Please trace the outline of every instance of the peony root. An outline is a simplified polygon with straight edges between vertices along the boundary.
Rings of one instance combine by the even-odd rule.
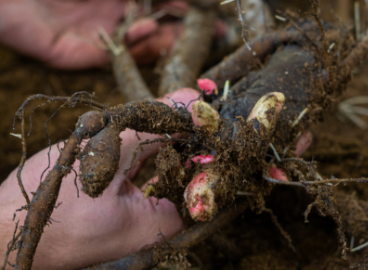
[[[194,220],[201,221],[211,220],[217,212],[218,207],[215,201],[217,185],[221,178],[219,174],[212,170],[206,170],[196,175],[186,188],[184,194],[184,198],[187,204],[188,211]],[[270,137],[274,129],[285,99],[283,93],[273,92],[265,95],[257,102],[248,118],[248,122],[253,122],[255,128],[262,133],[261,137],[266,138]],[[211,131],[218,130],[219,117],[217,112],[206,103],[198,100],[193,106],[192,116],[194,124],[202,126],[203,128],[207,130],[212,127]],[[202,164],[210,163],[213,159],[213,155],[208,155],[205,160],[203,156],[198,156],[192,159],[195,163],[199,162]],[[201,118],[198,117],[200,114]]]
[[[216,218],[217,211],[233,203],[237,192],[243,190],[255,196],[250,199],[253,207],[265,208],[263,196],[270,194],[274,183],[304,187],[319,200],[308,207],[316,206],[321,213],[332,215],[341,228],[338,213],[328,204],[332,193],[330,185],[348,182],[367,182],[367,179],[354,179],[299,181],[287,181],[285,172],[273,166],[269,172],[273,179],[264,175],[265,182],[258,176],[270,167],[266,160],[270,143],[278,150],[286,149],[285,155],[290,157],[289,147],[302,134],[301,140],[296,147],[296,154],[301,155],[311,141],[311,137],[305,132],[311,123],[319,121],[322,109],[327,109],[348,80],[352,69],[363,59],[367,57],[368,41],[366,36],[352,51],[349,39],[342,40],[337,30],[327,31],[321,43],[316,26],[307,21],[302,23],[315,45],[307,49],[305,36],[292,28],[285,32],[268,34],[251,42],[251,52],[244,46],[202,76],[211,80],[198,80],[199,87],[208,93],[213,103],[198,100],[194,103],[192,113],[185,108],[170,107],[159,102],[139,101],[110,108],[99,106],[103,111],[82,116],[54,167],[41,184],[32,200],[22,232],[22,236],[17,258],[17,269],[30,269],[35,251],[44,227],[47,223],[55,205],[62,178],[68,173],[79,152],[79,146],[83,138],[91,138],[80,156],[81,160],[80,174],[84,192],[93,197],[100,196],[111,181],[117,169],[120,147],[119,133],[128,128],[138,131],[164,135],[171,139],[170,134],[180,133],[184,138],[184,143],[176,148],[170,144],[160,150],[155,163],[159,179],[145,191],[145,196],[166,197],[179,207],[186,206],[192,218],[198,221],[214,221],[196,224],[196,228],[207,228],[204,224],[216,224],[220,215]],[[329,53],[328,66],[320,53],[323,44],[335,43],[339,45]],[[228,80],[233,86],[223,94],[220,88]],[[180,247],[188,239],[179,238],[180,243],[170,242]],[[196,166],[185,165],[189,159]],[[202,230],[200,234],[205,235],[206,231]],[[285,158],[285,162],[292,160]],[[138,254],[135,259],[141,258]]]

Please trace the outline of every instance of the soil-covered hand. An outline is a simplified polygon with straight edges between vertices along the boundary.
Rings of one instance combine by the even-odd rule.
[[[108,33],[112,33],[117,24],[123,19],[128,10],[128,1],[118,0],[89,0],[85,1],[77,0],[0,0],[0,42],[30,56],[35,57],[57,68],[72,69],[77,69],[101,66],[107,62],[107,53],[97,45],[102,45],[99,39],[98,28],[103,27]],[[131,52],[138,62],[145,62],[155,60],[162,51],[171,47],[177,35],[182,31],[182,25],[178,23],[165,24],[161,26],[155,21],[151,19],[141,19],[134,24],[128,32],[126,39],[127,46],[131,48]],[[172,8],[186,10],[186,4],[179,1],[170,1],[170,3],[156,8]]]
[[[166,238],[171,236],[183,229],[183,223],[173,204],[165,199],[158,200],[152,197],[144,200],[141,190],[133,185],[130,181],[140,168],[135,167],[125,177],[124,170],[130,166],[132,154],[140,141],[132,129],[121,133],[122,142],[119,169],[112,181],[101,197],[93,199],[81,192],[77,199],[77,192],[74,182],[75,174],[71,173],[63,180],[58,200],[60,204],[54,211],[51,217],[52,224],[46,227],[36,252],[33,269],[77,269],[102,262],[117,259],[145,247],[150,244],[164,240],[158,235],[161,231]],[[17,182],[15,170],[0,187],[0,261],[3,261],[7,243],[11,240],[15,224],[12,220],[14,211],[26,203]],[[22,172],[22,179],[28,195],[32,198],[31,192],[36,190],[40,182],[40,175],[47,165],[47,148],[28,160]],[[181,89],[169,95],[171,99],[166,98],[159,100],[169,105],[173,104],[172,100],[186,104],[198,97],[198,93],[190,89]],[[158,151],[160,144],[153,144],[145,147],[143,152],[139,153],[137,159],[140,163],[149,156]],[[55,144],[51,151],[51,168],[60,154]],[[158,135],[139,133],[140,140],[153,139]],[[19,225],[23,225],[26,211],[18,212],[15,220],[21,219]],[[14,261],[16,252],[13,252],[9,260]],[[74,165],[75,170],[79,169],[79,160]],[[81,186],[77,178],[79,190],[81,190]]]

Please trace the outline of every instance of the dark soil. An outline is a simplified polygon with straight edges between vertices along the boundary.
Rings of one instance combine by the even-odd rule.
[[[303,269],[307,270],[318,269],[346,269],[365,254],[365,249],[348,255],[348,261],[342,260],[334,221],[328,217],[321,217],[314,209],[309,217],[309,223],[304,223],[303,213],[311,200],[304,190],[294,187],[281,186],[274,188],[267,200],[267,207],[271,209],[285,231],[289,233],[296,251],[293,251],[288,242],[280,232],[269,213],[257,214],[249,210],[232,224],[218,232],[218,236],[224,237],[231,241],[242,256],[236,258],[224,248],[213,244],[213,239],[209,239],[191,250],[188,257],[194,268],[199,266],[203,269],[272,269],[276,270],[289,269]],[[39,93],[48,95],[69,96],[76,92],[85,91],[95,94],[95,99],[102,103],[114,105],[125,102],[117,89],[115,80],[110,69],[78,72],[66,72],[49,69],[36,61],[20,56],[5,48],[0,48],[0,112],[3,116],[0,125],[0,183],[18,165],[21,154],[20,140],[8,133],[19,133],[19,127],[12,129],[14,113],[28,96]],[[310,128],[314,137],[312,146],[302,157],[306,160],[317,160],[317,168],[323,177],[345,178],[350,177],[368,177],[368,140],[367,131],[361,129],[339,112],[337,106],[340,100],[344,100],[350,97],[368,95],[368,65],[364,65],[357,70],[347,90],[335,104],[331,111],[325,113],[323,122]],[[48,122],[47,129],[52,143],[68,137],[79,116],[90,109],[80,104],[76,109],[64,109]],[[48,142],[44,130],[44,123],[57,108],[57,105],[48,105],[36,110],[32,116],[32,133],[27,139],[27,154],[30,156],[48,146]],[[368,197],[368,186],[363,184],[349,184],[338,189],[363,201]],[[154,163],[152,158],[146,162],[147,168],[139,173],[137,186],[153,176]],[[157,89],[158,77],[152,72],[152,68],[143,69],[143,74],[151,88]],[[355,246],[368,241],[368,234],[355,239]],[[299,8],[306,8],[305,1],[300,1]],[[290,1],[280,1],[290,8]],[[353,235],[347,230],[348,242]],[[275,10],[274,1],[268,1]],[[330,13],[326,12],[326,16],[331,17]],[[361,117],[368,122],[368,117]],[[276,8],[282,8],[282,3]]]

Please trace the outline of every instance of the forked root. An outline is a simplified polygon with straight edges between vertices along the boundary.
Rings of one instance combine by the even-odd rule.
[[[15,269],[19,269],[23,270],[27,269],[31,269],[33,258],[44,228],[52,213],[57,200],[61,184],[62,178],[70,172],[73,164],[79,151],[79,147],[82,140],[91,137],[104,127],[103,117],[101,113],[92,111],[87,113],[81,117],[76,126],[75,130],[69,139],[61,153],[54,167],[48,174],[45,180],[41,182],[30,204],[23,228],[18,252],[16,260],[16,265]]]

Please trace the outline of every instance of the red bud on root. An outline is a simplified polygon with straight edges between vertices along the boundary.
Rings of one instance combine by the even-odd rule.
[[[311,132],[309,131],[305,131],[300,137],[297,142],[296,147],[295,153],[296,157],[299,157],[308,149],[312,142],[313,138],[313,136]]]
[[[218,90],[217,86],[215,82],[209,79],[198,79],[197,82],[199,87],[202,91],[206,91],[206,94],[209,95],[214,94],[218,94]]]
[[[190,160],[193,161],[195,163],[205,164],[210,162],[212,161],[214,157],[211,155],[205,155],[207,156],[201,155],[199,155],[195,157]],[[189,168],[191,167],[189,159],[185,164],[185,167]]]
[[[187,207],[191,216],[194,220],[201,221],[211,220],[217,212],[217,205],[215,202],[215,195],[214,190],[216,185],[219,180],[219,176],[212,172],[207,171],[199,174],[195,176],[193,180],[189,184],[184,193],[184,198],[187,204]]]
[[[259,121],[266,129],[267,131],[271,131],[276,123],[279,114],[282,109],[283,105],[285,101],[285,98],[283,94],[279,92],[273,92],[265,95],[260,98],[253,108],[247,120],[248,121],[255,119]],[[271,113],[274,108],[276,113],[272,114]]]
[[[203,101],[198,100],[193,104],[192,111],[192,118],[194,125],[203,127],[205,129],[209,131],[218,131],[219,126],[220,122],[220,117],[217,111],[214,109],[207,103]]]
[[[283,171],[279,168],[274,165],[272,165],[269,170],[270,176],[271,178],[282,181],[288,181],[287,175],[286,175],[284,171]]]

